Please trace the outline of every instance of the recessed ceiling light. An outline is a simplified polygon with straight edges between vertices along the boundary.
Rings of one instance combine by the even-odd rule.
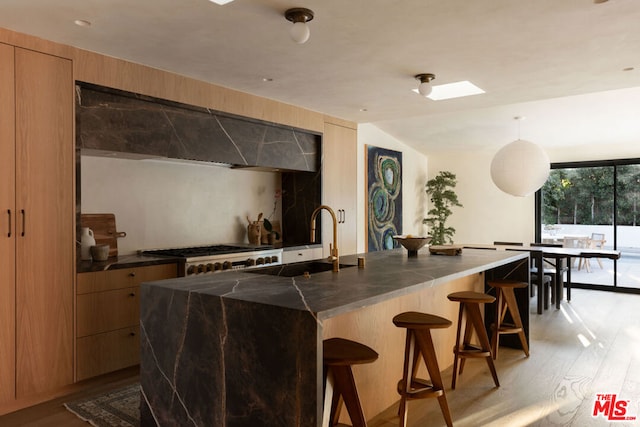
[[[269,77],[263,77],[262,80],[264,82],[273,82],[274,79]]]
[[[76,19],[78,20],[74,20],[74,22],[76,25],[84,27],[91,26],[91,22],[86,20]]]
[[[223,5],[229,3],[234,0],[208,0],[219,5]]]
[[[623,68],[622,71],[633,71],[634,69],[634,67],[625,67],[627,68]]]
[[[442,100],[475,95],[485,93],[485,91],[468,81],[462,81],[458,82],[440,85],[435,85],[432,87],[432,91],[427,97],[433,100]],[[418,93],[418,89],[413,89],[414,92]]]

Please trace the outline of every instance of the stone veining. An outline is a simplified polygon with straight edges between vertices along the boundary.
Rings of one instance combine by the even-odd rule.
[[[408,259],[402,249],[365,254],[366,269],[346,268],[335,274],[331,272],[315,274],[304,280],[254,274],[238,271],[167,280],[141,284],[141,382],[143,390],[141,425],[189,425],[234,427],[259,425],[272,426],[317,426],[322,406],[322,362],[321,358],[322,322],[326,319],[465,276],[503,267],[507,270],[520,261],[526,267],[527,254],[490,251],[470,251],[461,257],[440,257],[420,254],[416,259]],[[343,263],[356,263],[356,255],[343,257]],[[174,376],[165,375],[173,367]]]
[[[318,172],[320,163],[317,158],[320,153],[321,135],[313,132],[211,110],[207,108],[189,105],[85,83],[77,83],[76,88],[76,146],[81,149],[134,154],[185,160],[204,161],[241,166],[265,167],[293,171]]]

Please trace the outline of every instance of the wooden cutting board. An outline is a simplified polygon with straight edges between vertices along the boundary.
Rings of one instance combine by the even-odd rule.
[[[108,213],[101,213],[99,214],[81,214],[81,227],[88,227],[93,231],[96,244],[109,244],[110,246],[109,257],[118,257],[117,239],[126,236],[126,233],[117,231],[115,215]]]

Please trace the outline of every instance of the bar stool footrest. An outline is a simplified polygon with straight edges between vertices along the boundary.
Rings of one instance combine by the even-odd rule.
[[[404,396],[409,400],[426,398],[439,397],[443,395],[443,390],[435,388],[431,382],[423,379],[418,378],[414,378],[411,382],[410,389],[406,391],[404,389],[405,384],[403,380],[398,381],[397,389],[399,394]]]
[[[463,347],[461,346],[460,348],[454,347],[453,352],[460,357],[470,357],[474,358],[487,357],[491,355],[490,351],[483,350],[483,349],[477,346],[471,345],[466,345]]]
[[[518,327],[514,325],[502,324],[498,330],[499,333],[517,333],[524,330],[522,327]]]

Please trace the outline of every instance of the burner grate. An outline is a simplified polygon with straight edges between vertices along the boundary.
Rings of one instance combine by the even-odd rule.
[[[255,250],[255,248],[226,245],[211,245],[209,246],[205,246],[181,248],[176,248],[156,250],[143,251],[144,255],[168,256],[188,258],[235,253],[249,252]]]

